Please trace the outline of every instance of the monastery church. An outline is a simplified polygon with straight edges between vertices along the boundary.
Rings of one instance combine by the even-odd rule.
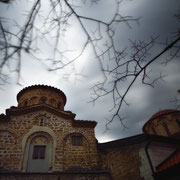
[[[0,180],[154,180],[180,180],[180,110],[168,109],[158,112],[150,117],[144,125],[142,134],[137,135],[126,138],[104,143],[99,143],[95,136],[94,130],[97,124],[97,121],[76,120],[73,112],[63,110],[66,103],[66,96],[61,90],[54,87],[43,85],[34,85],[22,89],[17,95],[18,106],[12,106],[6,110],[6,114],[0,114]]]

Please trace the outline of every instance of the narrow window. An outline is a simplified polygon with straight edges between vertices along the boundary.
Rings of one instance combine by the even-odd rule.
[[[43,146],[35,145],[33,151],[33,157],[31,158],[36,159],[45,159],[45,154],[46,146]]]
[[[171,134],[168,127],[166,123],[165,122],[162,124],[168,136],[171,136]]]
[[[40,103],[45,104],[47,100],[47,98],[43,96],[43,97],[40,98]]]
[[[155,129],[153,125],[152,127],[152,130],[154,134],[157,134]]]
[[[61,107],[61,103],[59,101],[58,106],[57,108],[60,109]]]
[[[44,122],[43,118],[41,118],[40,121],[40,126],[43,126]]]
[[[35,96],[31,98],[29,104],[32,105],[36,104],[37,103],[37,99],[39,99]]]
[[[27,99],[24,103],[24,107],[26,107],[28,103]]]
[[[56,104],[56,100],[53,98],[50,99],[50,104],[53,106],[57,105]]]
[[[80,136],[74,136],[72,137],[73,143],[72,141],[73,145],[79,146],[80,145],[82,145],[82,137]]]

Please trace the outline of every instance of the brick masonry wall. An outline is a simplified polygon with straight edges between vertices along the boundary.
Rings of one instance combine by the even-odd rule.
[[[23,164],[27,164],[24,161],[25,153],[27,157],[28,149],[25,150],[26,144],[27,139],[28,141],[28,136],[39,131],[50,133],[51,136],[53,136],[53,146],[52,171],[63,171],[68,169],[72,167],[91,168],[98,166],[99,161],[96,146],[96,141],[93,128],[72,127],[71,121],[45,111],[36,111],[38,112],[29,113],[22,115],[12,116],[10,121],[5,123],[0,123],[0,171],[25,171]],[[71,136],[74,134],[79,134],[83,136],[83,142],[82,146],[74,147],[72,145]],[[43,126],[39,126],[40,117],[44,118],[43,122]]]
[[[16,170],[14,171],[19,170],[19,163],[21,159],[21,155],[22,151],[20,147],[19,149],[20,144],[18,144],[18,142],[12,134],[8,131],[3,130],[1,131],[0,132],[0,171],[9,170],[9,171]]]
[[[101,152],[101,156],[103,165],[110,168],[114,180],[142,180],[144,179],[144,175],[151,174],[151,172],[150,167],[144,168],[145,154],[140,153],[140,151],[144,150],[144,145],[140,144],[134,144],[136,145],[122,146],[124,147],[106,149]],[[147,163],[146,161],[145,164]]]
[[[23,94],[22,95],[19,100],[19,104],[18,105],[19,107],[23,107],[24,106],[24,102],[27,101],[27,106],[38,104],[40,104],[40,99],[41,97],[45,97],[47,98],[46,100],[46,104],[48,104],[54,107],[55,108],[59,107],[58,106],[58,103],[61,103],[62,106],[60,108],[62,111],[64,108],[64,103],[62,98],[60,94],[49,90],[41,89],[34,89],[32,90],[31,90]],[[54,99],[54,102],[51,102],[51,99]]]
[[[180,123],[180,113],[173,113],[171,114],[164,115],[161,117],[159,117],[152,120],[146,128],[146,131],[150,134],[154,134],[152,127],[154,127],[155,130],[157,135],[164,136],[168,136],[168,135],[164,126],[163,127],[163,123],[166,123],[167,126],[171,135],[173,135],[179,132],[180,130],[180,125],[177,121],[178,119]]]

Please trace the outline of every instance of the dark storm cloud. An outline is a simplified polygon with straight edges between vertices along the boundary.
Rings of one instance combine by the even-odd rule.
[[[157,82],[155,88],[139,86],[136,86],[132,88],[131,93],[133,90],[133,95],[130,94],[131,98],[129,100],[131,104],[129,108],[126,109],[126,113],[128,118],[124,121],[124,123],[127,128],[125,128],[123,132],[121,127],[120,126],[120,122],[117,121],[119,120],[115,120],[114,124],[112,124],[111,128],[111,132],[109,132],[113,138],[114,139],[121,137],[124,137],[136,134],[142,133],[142,127],[146,121],[150,119],[152,115],[161,110],[166,109],[173,109],[176,107],[171,102],[177,95],[177,89],[179,89],[180,80],[179,76],[180,64],[179,60],[170,63],[169,65],[164,72],[169,72],[168,76],[162,81]],[[163,69],[161,68],[159,67],[159,69]],[[135,97],[138,96],[137,98]],[[134,101],[133,99],[134,96]]]
[[[163,79],[167,82],[159,81],[155,84],[155,88],[148,87],[143,85],[137,80],[127,97],[130,107],[123,107],[121,114],[128,117],[124,122],[124,125],[128,128],[124,129],[119,120],[115,119],[113,123],[110,124],[110,130],[103,134],[107,122],[106,118],[110,118],[113,112],[109,112],[112,106],[112,101],[111,97],[107,97],[96,102],[95,107],[91,103],[87,103],[91,98],[92,90],[90,89],[94,83],[103,78],[96,60],[91,49],[82,58],[83,74],[87,76],[76,83],[72,82],[62,81],[63,74],[59,73],[47,73],[41,64],[31,61],[31,58],[26,57],[26,63],[24,63],[22,72],[23,80],[23,86],[26,86],[34,84],[46,84],[57,87],[64,91],[67,97],[67,104],[65,109],[77,114],[76,119],[87,120],[94,120],[98,122],[96,129],[96,136],[99,141],[107,141],[121,138],[141,133],[143,124],[156,112],[163,109],[174,108],[173,104],[169,102],[177,95],[177,89],[179,89],[180,80],[179,76],[180,68],[179,58],[169,63],[167,67],[162,66],[158,61],[150,67],[153,71],[151,75],[152,79],[159,76],[159,72],[169,75]],[[138,40],[138,39],[147,40],[152,35],[160,35],[161,40],[167,37],[172,37],[172,32],[176,31],[179,25],[173,16],[177,11],[180,6],[179,0],[151,0],[136,0],[132,1],[123,1],[120,10],[122,15],[132,15],[135,17],[141,17],[139,26],[132,22],[132,29],[123,24],[117,27],[117,44],[122,48],[129,45],[129,39]],[[0,91],[0,101],[2,105],[0,109],[3,113],[5,108],[9,108],[12,105],[17,105],[16,99],[16,95],[23,87],[12,84],[3,87],[6,91]],[[86,12],[87,15],[91,14],[95,17],[101,18],[103,16],[107,20],[115,9],[112,1],[106,1],[107,5],[99,10],[97,9],[101,7],[91,8],[81,9],[82,13]],[[152,56],[162,50],[164,46],[158,45],[153,52]],[[75,30],[71,29],[71,37],[76,37],[79,30],[76,28]],[[73,40],[73,42],[77,42],[77,47],[81,42]],[[49,52],[47,52],[41,56],[47,56]],[[72,43],[70,39],[68,43]]]

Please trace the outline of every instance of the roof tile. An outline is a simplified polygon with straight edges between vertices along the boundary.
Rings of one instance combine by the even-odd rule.
[[[166,170],[167,169],[171,167],[180,163],[180,151],[178,151],[173,155],[166,161],[165,161],[155,173]]]

